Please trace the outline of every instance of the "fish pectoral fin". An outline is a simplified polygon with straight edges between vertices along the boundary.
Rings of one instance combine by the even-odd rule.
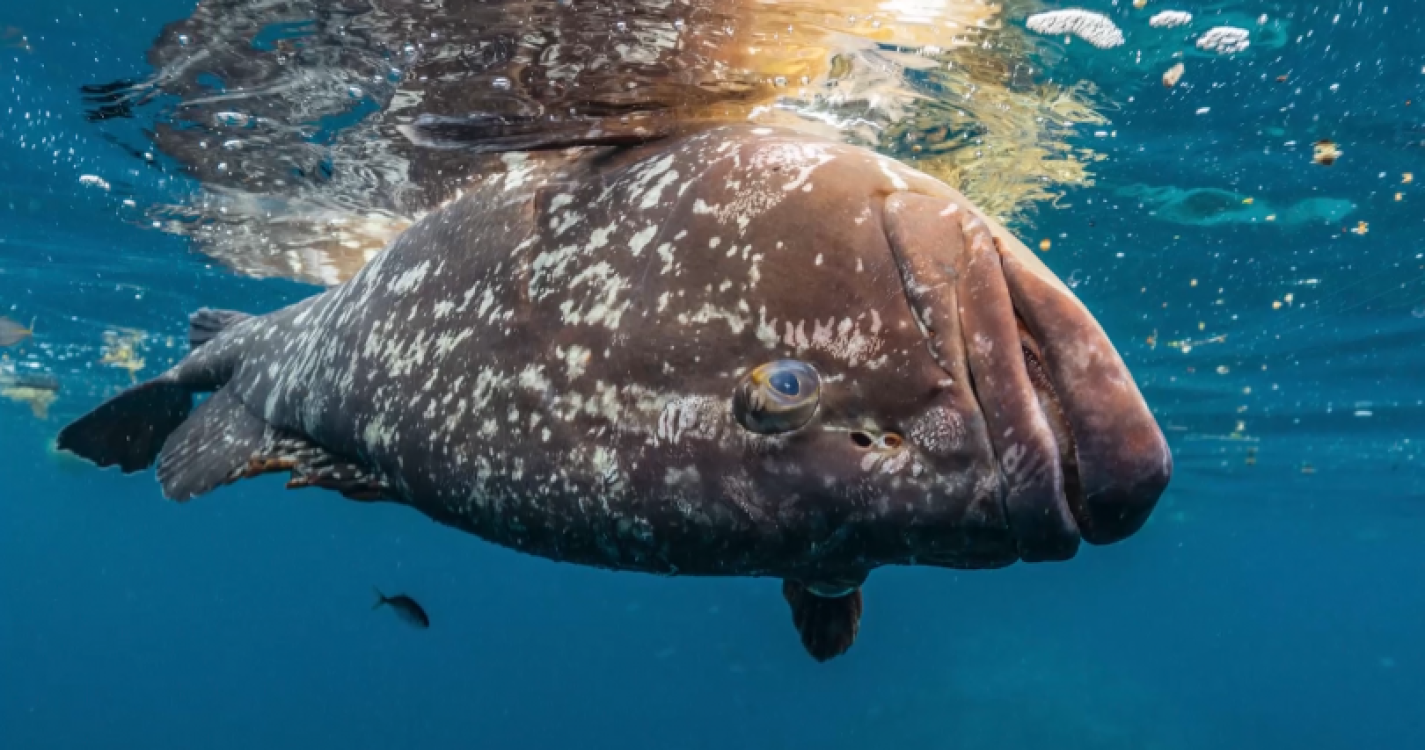
[[[166,497],[181,502],[212,491],[218,487],[252,475],[246,471],[252,459],[263,452],[265,446],[273,441],[275,430],[259,417],[251,413],[230,388],[222,388],[201,404],[188,417],[167,439],[158,458],[158,477]]]
[[[783,594],[792,611],[793,623],[807,652],[820,663],[845,653],[853,645],[859,630],[859,623],[863,609],[863,600],[860,586],[840,595],[828,597],[814,593],[811,586],[797,581],[783,580]]]

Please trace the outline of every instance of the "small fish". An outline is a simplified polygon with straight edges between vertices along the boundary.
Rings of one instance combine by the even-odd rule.
[[[19,343],[32,335],[34,322],[27,328],[6,317],[0,317],[0,347],[8,347]]]
[[[373,588],[378,599],[372,609],[378,609],[384,605],[388,605],[396,612],[400,619],[415,627],[424,629],[429,627],[429,618],[423,609],[415,600],[404,594],[400,594],[390,597],[385,596],[380,590]]]

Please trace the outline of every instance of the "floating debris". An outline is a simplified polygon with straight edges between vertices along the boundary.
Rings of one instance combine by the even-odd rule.
[[[1306,475],[1312,475],[1316,473],[1314,466],[1310,463],[1304,462],[1300,468],[1300,473]]]
[[[1189,24],[1193,17],[1189,12],[1168,10],[1155,14],[1149,21],[1150,26],[1157,28],[1173,28]]]
[[[103,332],[104,343],[100,363],[109,366],[128,371],[132,382],[137,382],[136,374],[145,367],[145,360],[138,355],[138,349],[147,337],[147,333],[136,329],[117,329]]]
[[[1165,346],[1179,350],[1184,354],[1191,352],[1193,348],[1213,343],[1221,343],[1225,341],[1227,337],[1226,333],[1214,336],[1196,340],[1180,340],[1167,342]]]
[[[1407,172],[1402,174],[1402,184],[1409,184],[1413,182],[1413,173]]]
[[[1185,71],[1185,65],[1179,62],[1163,73],[1162,78],[1162,82],[1165,87],[1170,88],[1174,87],[1179,82]]]
[[[33,333],[34,322],[32,320],[29,329],[6,317],[0,317],[0,347],[7,347],[15,345],[30,337]]]
[[[1358,235],[1365,235],[1368,231],[1368,224],[1364,221],[1359,221],[1357,226],[1349,231]]]
[[[1133,0],[1133,7],[1136,9],[1141,9],[1147,6],[1147,0]]]
[[[1106,16],[1093,12],[1077,9],[1069,9],[1041,13],[1028,17],[1026,24],[1031,31],[1047,35],[1075,35],[1099,49],[1108,49],[1122,45],[1124,41],[1124,37],[1120,29]]]
[[[1196,46],[1200,49],[1221,54],[1234,54],[1246,50],[1250,45],[1250,33],[1246,30],[1234,27],[1223,26],[1213,28],[1206,32],[1198,39]]]
[[[35,418],[43,420],[48,418],[48,409],[57,399],[60,384],[54,377],[46,374],[16,374],[0,373],[0,397],[28,405]]]
[[[1048,252],[1051,248],[1052,244],[1050,239],[1046,238],[1039,243],[1039,248],[1041,252]]]
[[[1326,166],[1332,165],[1343,153],[1333,141],[1327,139],[1323,139],[1316,142],[1313,147],[1313,162],[1319,165]]]

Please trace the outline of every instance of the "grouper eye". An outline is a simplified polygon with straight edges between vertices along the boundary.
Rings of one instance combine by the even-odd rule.
[[[788,432],[804,426],[816,412],[820,395],[820,379],[815,369],[806,363],[795,360],[780,360],[758,366],[744,376],[735,389],[733,404],[734,414],[740,424],[750,431],[765,434]]]

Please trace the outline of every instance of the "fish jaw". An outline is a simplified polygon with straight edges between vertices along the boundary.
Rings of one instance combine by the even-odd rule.
[[[1089,312],[1031,255],[1028,262],[1013,250],[1023,246],[965,202],[903,192],[890,195],[883,206],[885,228],[912,306],[933,357],[952,378],[968,378],[996,458],[1004,509],[1023,561],[1067,560],[1075,555],[1081,539],[1096,545],[1129,537],[1145,523],[1171,475],[1171,458],[1164,438],[1115,349]]]

